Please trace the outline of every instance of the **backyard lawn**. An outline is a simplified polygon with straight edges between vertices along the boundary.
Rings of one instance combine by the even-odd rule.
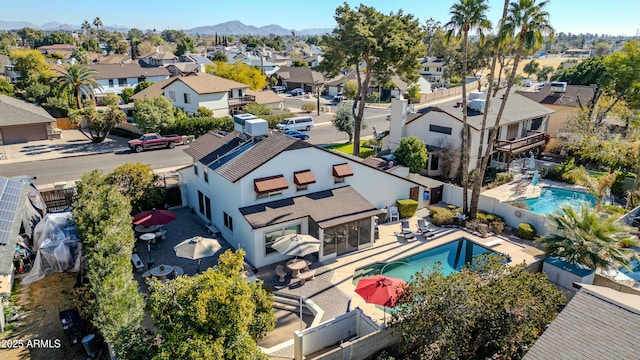
[[[353,143],[344,143],[340,144],[333,144],[325,147],[325,148],[337,151],[342,153],[349,154],[353,154],[354,147]],[[373,155],[373,149],[367,147],[363,147],[361,144],[360,149],[360,158],[366,158]]]

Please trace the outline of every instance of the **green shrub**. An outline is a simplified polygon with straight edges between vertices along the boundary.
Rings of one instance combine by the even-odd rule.
[[[547,179],[555,181],[564,182],[572,185],[575,181],[568,179],[563,179],[563,175],[567,172],[575,168],[575,162],[573,158],[566,161],[561,164],[561,165],[549,168],[547,172],[544,177]]]
[[[476,215],[476,219],[483,223],[489,224],[490,222],[499,221],[504,221],[504,219],[498,215],[490,213],[479,211]]]
[[[125,129],[119,128],[114,128],[110,130],[110,134],[122,137],[129,139],[134,139],[140,137],[140,135]]]
[[[503,221],[493,221],[488,224],[489,226],[489,231],[493,232],[494,234],[498,235],[502,234],[503,230],[504,230],[505,224]]]
[[[413,216],[416,212],[418,207],[418,203],[416,200],[410,199],[404,199],[402,200],[397,200],[396,202],[398,209],[400,217],[401,218],[408,218]]]
[[[215,130],[227,131],[228,132],[233,131],[233,118],[226,116],[228,117],[200,117],[182,118],[167,126],[162,129],[162,133],[167,134],[190,135],[194,135],[198,137],[210,131]]]
[[[446,208],[438,207],[433,207],[429,208],[431,215],[432,219],[432,223],[437,226],[450,225],[454,223],[455,217],[455,213],[451,210]]]
[[[521,238],[529,240],[533,240],[536,235],[537,235],[537,231],[535,227],[532,225],[528,223],[520,223],[518,226],[518,236]]]
[[[494,181],[496,185],[501,185],[509,182],[513,179],[513,175],[509,172],[503,172],[496,174],[495,179]]]
[[[612,205],[608,205],[608,204],[602,206],[602,210],[606,213],[613,216],[617,217],[621,217],[622,215],[626,214],[627,210],[625,208],[618,206]]]

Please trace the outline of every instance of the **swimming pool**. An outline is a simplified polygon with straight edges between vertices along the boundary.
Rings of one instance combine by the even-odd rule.
[[[410,281],[412,275],[423,270],[429,270],[433,269],[437,262],[440,262],[442,273],[446,276],[463,268],[467,263],[471,263],[476,256],[483,254],[497,253],[465,238],[461,238],[453,241],[425,251],[420,253],[387,263],[376,263],[357,269],[354,274],[353,283],[357,284],[360,278],[373,276],[379,274],[384,266],[384,271],[383,275],[404,279],[406,281]]]
[[[529,207],[529,211],[539,214],[547,215],[559,209],[563,205],[569,205],[578,210],[582,203],[587,202],[593,206],[595,204],[596,200],[593,195],[583,192],[568,190],[552,187],[543,187],[540,197],[531,199],[524,200],[525,204]]]

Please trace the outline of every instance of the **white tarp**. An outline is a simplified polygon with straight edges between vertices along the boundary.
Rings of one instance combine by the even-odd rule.
[[[65,212],[49,213],[36,225],[33,234],[33,244],[32,249],[36,255],[32,269],[26,277],[22,280],[22,284],[26,285],[37,281],[54,272],[60,272],[69,271],[76,272],[80,270],[81,245],[76,233],[73,217],[70,211]]]

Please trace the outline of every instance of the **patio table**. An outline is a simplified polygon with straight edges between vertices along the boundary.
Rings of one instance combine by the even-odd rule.
[[[165,279],[167,275],[168,275],[173,271],[173,267],[169,265],[159,265],[151,270],[151,275],[152,275],[160,280],[161,280]]]
[[[136,233],[149,233],[154,232],[161,228],[163,226],[161,225],[153,225],[148,227],[141,225],[136,225],[134,229]]]
[[[304,270],[308,268],[308,265],[304,259],[299,259],[297,260],[290,260],[287,264],[286,266],[292,271],[292,278],[297,278],[299,275],[301,270]]]
[[[150,244],[156,237],[155,233],[151,233],[145,233],[140,236],[139,239],[146,242],[147,244],[149,254],[150,252]]]

